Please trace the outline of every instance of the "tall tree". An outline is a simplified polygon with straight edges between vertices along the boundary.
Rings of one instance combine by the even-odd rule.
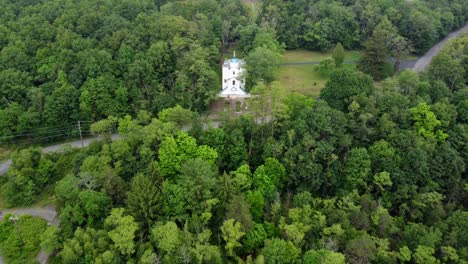
[[[337,44],[332,54],[332,58],[334,59],[335,65],[337,67],[341,67],[342,63],[343,64],[345,57],[345,51],[341,43],[337,43]]]

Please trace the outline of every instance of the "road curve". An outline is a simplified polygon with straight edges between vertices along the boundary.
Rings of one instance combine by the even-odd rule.
[[[47,221],[47,223],[51,225],[58,226],[59,222],[57,218],[57,212],[54,206],[47,206],[45,207],[41,207],[21,208],[17,208],[7,209],[0,212],[0,221],[2,221],[5,215],[9,214],[13,214],[19,216],[25,215],[29,215],[38,217],[42,218]]]
[[[451,33],[446,37],[435,45],[424,55],[418,59],[412,69],[416,71],[416,72],[420,72],[425,70],[430,64],[435,55],[439,54],[438,53],[445,44],[451,39],[457,37],[462,34],[468,32],[468,24],[465,25],[465,26]]]
[[[445,38],[436,44],[428,51],[424,55],[420,57],[416,60],[407,60],[401,61],[400,66],[400,70],[408,69],[412,69],[417,72],[425,71],[430,64],[433,58],[450,39],[457,37],[462,34],[468,32],[468,23],[465,26],[451,33]],[[321,61],[305,61],[301,62],[297,62],[281,63],[280,66],[291,66],[314,65],[318,65]],[[357,61],[345,61],[344,64],[352,64],[357,63]]]
[[[36,208],[38,207],[22,208],[17,208],[7,209],[0,212],[0,222],[4,217],[5,215],[11,213],[19,216],[24,215],[30,215],[42,218],[46,220],[49,225],[53,225],[58,226],[59,222],[57,218],[57,212],[54,206],[47,206],[46,207]],[[42,152],[46,153],[55,152],[59,152],[63,150],[65,146],[69,145],[72,147],[85,147],[90,145],[91,143],[102,139],[102,137],[95,137],[83,139],[83,143],[79,140],[67,143],[58,144],[42,148]],[[36,261],[42,264],[46,264],[50,255],[42,249],[36,258]],[[12,164],[12,160],[10,158],[4,162],[0,164],[0,176],[6,173]],[[119,135],[114,134],[111,137],[112,140],[120,139]],[[0,253],[0,264],[6,264]]]
[[[76,141],[71,142],[58,144],[42,148],[42,152],[44,153],[59,152],[63,151],[63,150],[65,146],[69,146],[78,148],[82,147],[81,139]],[[0,176],[6,173],[12,164],[12,161],[13,160],[9,159],[0,164]],[[102,140],[102,137],[91,137],[93,138],[89,138],[83,139],[83,147],[87,147],[88,146],[93,142],[100,140]],[[118,134],[113,134],[111,137],[112,141],[120,138]]]
[[[19,208],[9,209],[4,210],[0,212],[0,221],[2,221],[5,215],[9,214],[13,214],[18,216],[25,215],[30,215],[42,218],[50,225],[58,226],[59,222],[57,218],[57,212],[54,206],[47,206],[45,207]],[[36,258],[37,261],[42,264],[46,264],[48,260],[49,254],[42,249]],[[5,261],[0,254],[0,264],[5,264]]]

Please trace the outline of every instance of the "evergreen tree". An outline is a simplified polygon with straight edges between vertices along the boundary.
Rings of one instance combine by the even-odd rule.
[[[365,73],[369,74],[376,80],[381,80],[388,76],[388,74],[386,71],[386,60],[388,52],[386,45],[386,37],[383,31],[377,29],[370,38],[366,41],[364,53],[362,57],[358,63],[358,69]]]
[[[333,52],[332,57],[334,60],[336,68],[337,67],[341,67],[344,61],[345,57],[345,51],[341,43],[338,43],[335,48]]]

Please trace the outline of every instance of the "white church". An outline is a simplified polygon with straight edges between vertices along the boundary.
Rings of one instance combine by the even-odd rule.
[[[246,72],[245,67],[245,61],[237,58],[234,51],[233,58],[225,60],[222,66],[222,86],[221,91],[218,96],[222,98],[231,99],[241,99],[250,98],[250,96],[245,90],[245,76]]]

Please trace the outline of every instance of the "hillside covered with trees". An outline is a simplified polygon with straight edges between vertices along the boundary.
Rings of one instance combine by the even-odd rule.
[[[453,29],[462,26],[468,18],[468,3],[462,0],[444,1],[373,1],[264,1],[262,5],[243,4],[238,0],[168,1],[163,0],[73,1],[58,0],[24,1],[0,0],[0,142],[15,144],[55,140],[79,120],[93,122],[109,116],[122,117],[127,114],[135,116],[141,109],[156,114],[163,109],[179,105],[197,112],[205,111],[219,89],[219,61],[224,47],[236,42],[241,57],[246,57],[251,69],[247,87],[252,88],[258,80],[270,81],[275,78],[274,70],[265,67],[278,64],[283,48],[329,49],[339,42],[347,49],[363,47],[375,28],[383,21],[392,33],[391,39],[403,39],[420,54]],[[399,51],[396,46],[392,45],[392,52]]]
[[[399,36],[421,53],[450,30],[466,23],[467,3],[463,1],[350,1],[265,1],[259,8],[236,1],[86,1],[45,0],[34,2],[0,0],[0,132],[4,141],[14,144],[18,136],[37,134],[47,137],[47,128],[87,119],[90,132],[105,139],[82,149],[65,148],[61,153],[44,154],[39,148],[24,148],[13,153],[11,168],[0,179],[2,201],[10,207],[29,206],[46,198],[54,203],[58,212],[58,226],[46,226],[44,220],[28,217],[13,221],[7,217],[0,223],[0,253],[10,263],[31,263],[41,247],[51,254],[49,263],[182,263],[331,264],[396,263],[427,264],[468,262],[467,164],[468,160],[468,35],[449,42],[434,59],[427,71],[420,74],[406,70],[375,84],[376,77],[342,65],[343,47],[363,47],[367,54],[390,36]],[[316,49],[334,47],[338,42],[329,79],[317,98],[285,92],[276,80],[276,68],[283,49],[301,47]],[[249,103],[250,113],[213,122],[202,115],[218,90],[219,59],[225,47],[235,41],[249,65],[248,83],[253,97]],[[297,32],[291,25],[284,28],[287,18],[299,20]],[[121,138],[113,141],[110,136],[115,127]],[[340,30],[326,31],[329,26]],[[418,44],[423,38],[428,44]]]

